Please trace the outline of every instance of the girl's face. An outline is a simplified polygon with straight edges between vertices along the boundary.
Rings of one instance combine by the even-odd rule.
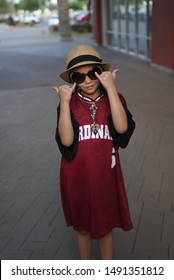
[[[86,75],[85,79],[82,83],[78,84],[77,85],[82,94],[89,97],[93,98],[97,98],[96,97],[101,94],[100,93],[99,88],[100,82],[97,78],[94,80],[90,78]],[[96,66],[94,65],[84,65],[86,66],[81,66],[74,69],[73,72],[78,72],[86,74]]]

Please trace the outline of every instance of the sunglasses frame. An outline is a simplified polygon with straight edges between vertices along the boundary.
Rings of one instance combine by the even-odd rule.
[[[100,65],[96,65],[98,66],[95,66],[85,74],[86,73],[76,72],[71,72],[70,75],[70,79],[73,83],[75,82],[76,84],[80,84],[84,82],[86,78],[87,75],[91,80],[97,80],[97,78],[95,74],[95,72],[98,72],[94,70],[97,68],[99,68],[101,71],[100,75],[103,71],[103,69]],[[72,77],[74,73],[78,73],[79,74],[83,76],[81,77],[85,78],[79,83],[73,80],[73,77]],[[94,72],[91,74],[94,74],[94,78],[92,78],[88,75],[92,72]]]

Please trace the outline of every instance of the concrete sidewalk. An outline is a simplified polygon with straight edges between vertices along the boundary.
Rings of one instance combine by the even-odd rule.
[[[61,81],[57,79],[57,73],[64,69],[66,55],[72,46],[81,43],[95,44],[89,35],[80,35],[71,42],[61,42],[56,36],[47,34],[45,43],[43,37],[29,46],[24,45],[16,47],[1,45],[2,55],[0,73],[3,73],[2,88],[0,85],[0,125],[1,129],[0,142],[1,149],[0,158],[0,259],[59,259],[79,259],[76,244],[75,232],[70,228],[66,227],[62,211],[59,192],[59,171],[60,155],[55,142],[54,137],[56,122],[56,109],[58,101],[57,97],[52,90],[52,86]],[[118,229],[114,230],[115,246],[115,259],[134,259],[143,260],[152,259],[163,260],[174,259],[174,189],[173,185],[174,159],[174,75],[152,67],[148,63],[112,50],[97,47],[105,61],[111,61],[111,69],[118,68],[119,72],[117,82],[119,91],[125,96],[129,108],[133,115],[137,125],[135,132],[127,149],[120,151],[123,170],[134,228],[131,232],[124,232]],[[93,259],[100,259],[98,245],[94,240]],[[20,56],[21,60],[17,67],[12,69],[14,54]],[[27,56],[32,65],[26,67],[21,63]],[[12,86],[8,78],[10,74],[11,79],[17,82]]]

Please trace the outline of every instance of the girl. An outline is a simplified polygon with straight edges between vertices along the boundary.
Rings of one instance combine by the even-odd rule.
[[[72,84],[72,86],[64,85],[58,87],[54,87],[60,99],[60,101],[57,112],[57,121],[56,138],[62,157],[60,172],[60,185],[62,204],[67,225],[72,226],[77,232],[77,239],[80,256],[81,259],[91,259],[92,245],[92,239],[98,239],[101,257],[106,260],[113,259],[113,240],[112,231],[114,227],[119,227],[126,231],[132,229],[132,225],[119,158],[118,147],[126,148],[135,127],[135,123],[130,112],[128,111],[125,100],[122,95],[118,93],[115,85],[115,81],[118,70],[109,71],[110,64],[102,61],[99,54],[95,49],[88,45],[79,45],[72,49],[67,58],[66,70],[59,75],[65,81]]]

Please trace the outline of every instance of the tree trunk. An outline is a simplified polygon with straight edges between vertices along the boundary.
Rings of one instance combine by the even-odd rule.
[[[59,25],[59,30],[61,38],[63,41],[67,41],[72,40],[71,31],[71,29],[69,19],[69,7],[68,0],[57,0],[58,5],[58,9]]]

